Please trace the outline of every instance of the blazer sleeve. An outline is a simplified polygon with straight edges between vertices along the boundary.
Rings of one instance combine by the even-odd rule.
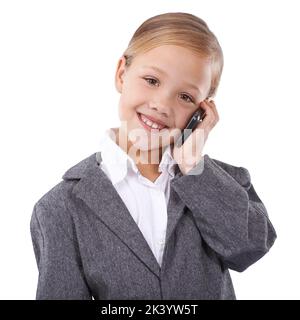
[[[195,175],[190,172],[186,175],[179,174],[171,182],[176,192],[191,212],[197,227],[204,240],[210,248],[214,250],[225,267],[239,272],[243,271],[266,254],[272,246],[277,236],[274,228],[269,219],[267,211],[264,205],[258,196],[252,184],[249,172],[246,168],[233,166],[210,158],[206,153],[199,164],[198,168],[194,169]]]
[[[91,294],[85,280],[76,243],[73,234],[71,221],[66,218],[61,218],[62,209],[56,206],[51,206],[38,203],[34,206],[30,222],[30,229],[34,252],[39,273],[36,294],[36,300],[49,300],[63,299],[74,300],[92,300]]]

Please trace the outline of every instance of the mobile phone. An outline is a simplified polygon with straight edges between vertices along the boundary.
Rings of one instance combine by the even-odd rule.
[[[181,147],[182,145],[193,131],[196,127],[203,119],[205,116],[205,111],[201,108],[199,108],[193,115],[186,126],[179,138],[176,140],[175,145],[177,147]]]

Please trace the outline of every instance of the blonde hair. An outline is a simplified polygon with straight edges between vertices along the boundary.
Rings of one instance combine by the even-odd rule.
[[[215,96],[220,80],[223,68],[223,53],[220,45],[215,35],[210,30],[204,20],[192,14],[181,12],[170,12],[153,16],[142,23],[135,32],[123,54],[126,60],[126,67],[130,66],[134,57],[139,54],[144,53],[156,47],[163,45],[177,45],[189,49],[203,57],[211,60],[211,67],[212,77],[210,89],[207,98]]]

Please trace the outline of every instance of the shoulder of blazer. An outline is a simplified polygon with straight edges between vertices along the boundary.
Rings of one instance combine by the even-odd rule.
[[[210,167],[214,167],[223,170],[231,176],[244,187],[249,188],[251,184],[251,179],[249,171],[244,167],[240,166],[236,166],[219,160],[218,159],[210,158],[207,154],[206,161],[207,165],[210,165]]]

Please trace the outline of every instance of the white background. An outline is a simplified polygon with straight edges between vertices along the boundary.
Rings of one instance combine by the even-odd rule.
[[[133,33],[143,21],[157,14],[180,11],[192,13],[204,19],[217,37],[223,49],[225,64],[220,86],[215,100],[221,120],[209,135],[204,151],[212,157],[234,165],[246,167],[249,171],[256,191],[265,204],[272,222],[278,234],[278,238],[269,253],[242,273],[231,271],[237,299],[299,299],[300,276],[299,237],[300,232],[299,143],[299,84],[300,58],[299,33],[300,27],[298,1],[228,1],[199,0],[187,1],[63,1],[0,1],[0,81],[1,193],[0,250],[1,254],[0,273],[0,299],[35,299],[35,295],[38,273],[30,236],[29,224],[34,203],[60,180],[66,170],[84,158],[97,151],[100,136],[107,127],[119,126],[118,111],[119,95],[115,88],[114,79],[118,59],[126,48]]]

